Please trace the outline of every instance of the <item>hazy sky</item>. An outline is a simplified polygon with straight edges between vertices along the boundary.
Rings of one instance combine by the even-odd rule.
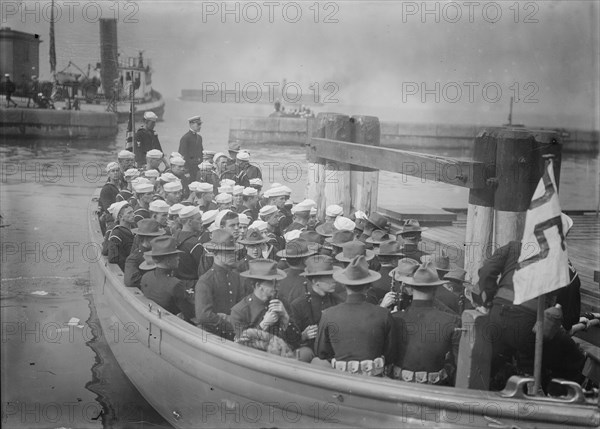
[[[111,17],[119,10],[118,32],[120,51],[125,55],[134,55],[142,48],[155,66],[154,87],[167,96],[178,96],[183,88],[198,88],[214,82],[233,89],[236,81],[242,86],[254,81],[267,92],[266,82],[280,82],[284,78],[297,84],[303,93],[313,93],[317,87],[322,97],[327,95],[345,105],[389,106],[400,111],[420,112],[438,121],[449,111],[477,121],[490,122],[487,117],[507,116],[510,95],[518,95],[520,99],[515,105],[515,118],[561,125],[598,129],[599,4],[594,1],[482,2],[365,2],[361,1],[327,2],[265,2],[230,2],[225,5],[232,13],[222,16],[224,2],[184,2],[175,0],[167,2],[103,3],[102,17]],[[82,68],[97,61],[99,54],[97,3],[85,2],[72,5],[73,22],[69,22],[69,7],[58,1],[62,15],[56,25],[58,68],[65,68],[70,58]],[[41,34],[43,41],[40,57],[41,75],[48,74],[48,2],[28,2],[29,14],[23,16],[21,2],[3,2],[2,26]]]

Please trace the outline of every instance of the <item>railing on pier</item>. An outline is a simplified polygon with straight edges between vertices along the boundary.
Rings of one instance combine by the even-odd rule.
[[[543,154],[555,155],[555,173],[558,184],[561,161],[560,135],[554,131],[499,127],[483,129],[474,140],[472,159],[466,160],[380,147],[381,130],[378,118],[369,116],[350,116],[333,113],[320,113],[309,125],[307,141],[307,158],[309,165],[308,197],[316,201],[321,208],[333,203],[341,205],[346,213],[362,210],[371,213],[377,210],[379,170],[389,171],[469,188],[469,199],[465,245],[471,249],[465,257],[465,268],[468,280],[477,284],[477,271],[485,259],[490,256],[495,246],[501,246],[522,236],[526,212],[544,167]],[[489,389],[491,345],[485,335],[488,317],[474,310],[466,310],[462,316],[463,327],[457,371],[457,387]]]

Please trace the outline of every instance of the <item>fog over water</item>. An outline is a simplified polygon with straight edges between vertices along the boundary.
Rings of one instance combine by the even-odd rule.
[[[99,27],[97,17],[119,16],[118,35],[120,52],[125,56],[135,56],[140,48],[152,59],[155,72],[153,85],[167,96],[179,96],[182,88],[200,88],[207,83],[223,84],[229,89],[255,82],[268,92],[267,82],[296,82],[305,94],[319,90],[321,97],[330,95],[331,102],[362,107],[383,120],[492,124],[505,123],[511,94],[518,97],[514,110],[514,120],[528,125],[598,129],[598,3],[593,1],[523,2],[365,2],[361,1],[274,3],[270,8],[262,2],[237,3],[176,1],[140,1],[128,3],[105,2],[101,11],[95,7],[73,6],[71,23],[68,6],[57,1],[61,14],[56,25],[58,69],[63,69],[71,59],[82,68],[97,62],[99,57]],[[2,26],[41,34],[41,77],[48,77],[48,1],[39,1],[39,10],[23,15],[20,11],[3,14]]]

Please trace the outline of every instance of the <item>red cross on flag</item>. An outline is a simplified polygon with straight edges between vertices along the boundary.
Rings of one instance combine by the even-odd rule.
[[[553,170],[553,163],[550,159],[546,165],[544,174],[534,192],[530,206],[526,214],[525,228],[521,242],[521,251],[518,261],[518,266],[513,276],[514,288],[514,304],[517,305],[547,293],[563,287],[569,284],[569,278],[568,257],[565,236],[569,226],[563,223],[558,195]]]

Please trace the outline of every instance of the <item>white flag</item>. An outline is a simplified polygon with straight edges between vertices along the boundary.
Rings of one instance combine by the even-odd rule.
[[[529,208],[527,212],[518,265],[513,277],[514,289],[514,304],[517,305],[544,294],[568,285],[569,280],[568,257],[565,236],[567,229],[567,225],[563,224],[560,205],[553,170],[553,165],[551,160],[546,166],[544,174],[535,191]]]

